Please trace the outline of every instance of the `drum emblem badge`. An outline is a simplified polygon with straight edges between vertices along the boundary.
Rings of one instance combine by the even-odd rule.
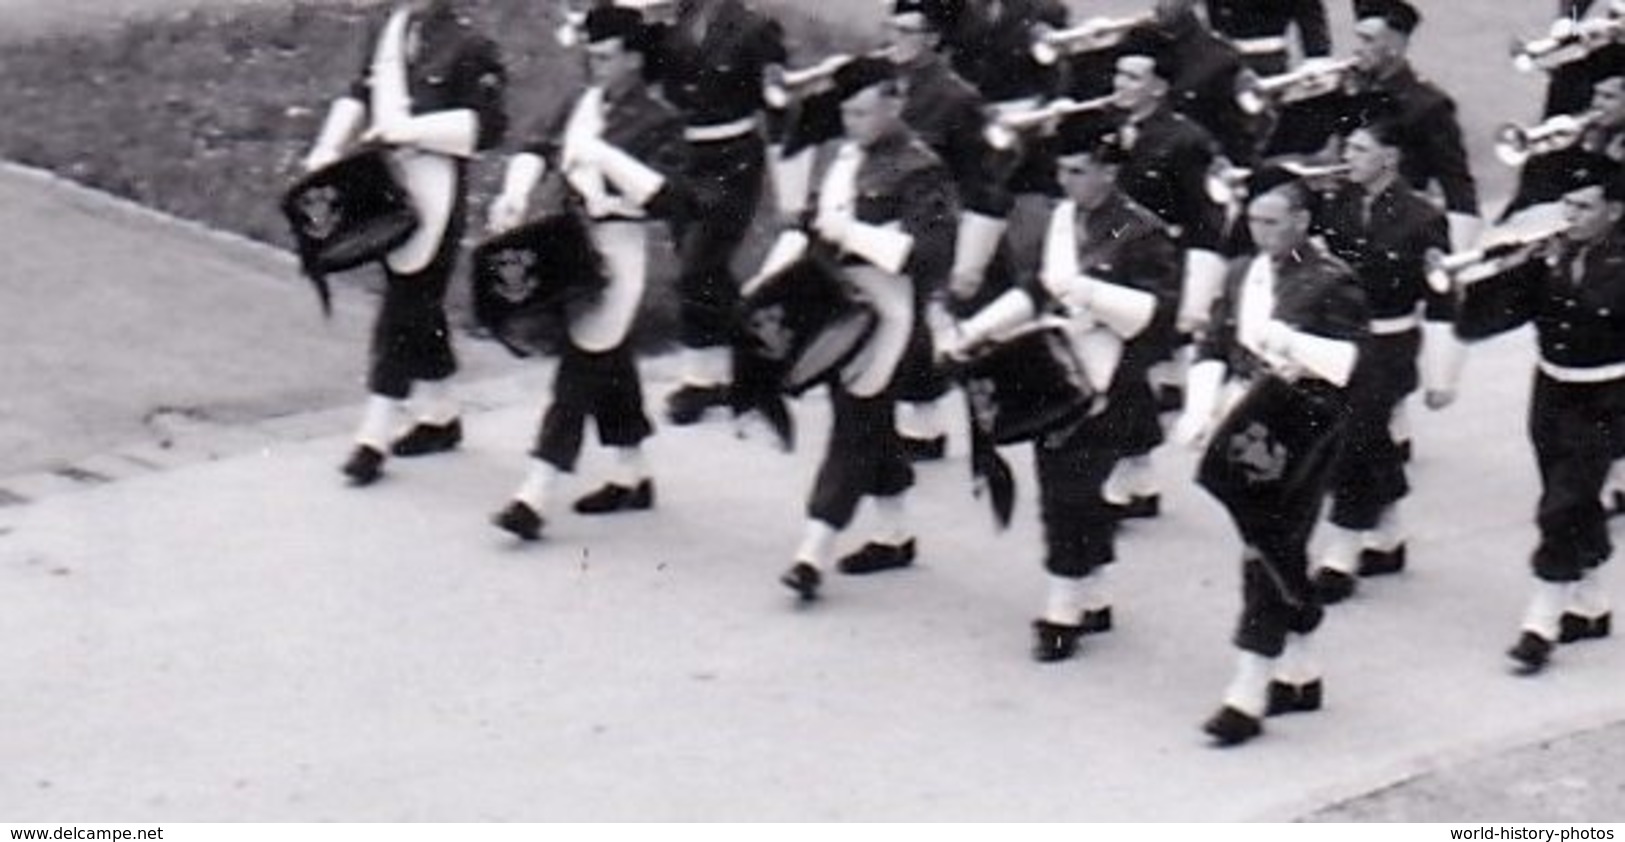
[[[795,337],[793,331],[784,324],[784,306],[774,305],[756,311],[750,314],[747,321],[747,327],[752,336],[757,340],[763,357],[776,362],[785,360],[790,354]]]
[[[536,255],[529,251],[518,249],[505,249],[492,257],[496,279],[493,290],[500,298],[512,304],[520,303],[533,295],[537,287],[537,282],[532,271],[536,263]]]
[[[1244,474],[1250,484],[1277,482],[1284,476],[1289,456],[1289,452],[1285,445],[1273,439],[1269,430],[1264,424],[1254,422],[1244,430],[1232,436],[1227,447],[1230,461],[1241,466]]]
[[[325,186],[308,190],[299,196],[297,206],[302,219],[301,231],[316,241],[325,240],[335,233],[343,219],[343,214],[339,199],[339,190],[333,186]]]

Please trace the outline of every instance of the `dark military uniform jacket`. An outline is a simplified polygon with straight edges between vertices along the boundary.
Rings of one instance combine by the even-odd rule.
[[[1209,23],[1216,32],[1236,43],[1244,59],[1251,68],[1260,74],[1269,75],[1286,71],[1287,50],[1253,52],[1244,47],[1245,42],[1263,38],[1284,39],[1290,27],[1297,28],[1301,54],[1308,57],[1327,56],[1331,51],[1331,40],[1326,9],[1322,0],[1206,0]]]
[[[1426,280],[1428,250],[1435,249],[1442,253],[1449,252],[1448,223],[1440,210],[1398,180],[1367,203],[1364,187],[1346,183],[1320,206],[1315,225],[1332,254],[1351,266],[1362,288],[1373,320],[1396,319],[1417,314],[1419,305],[1426,303],[1428,317],[1439,320],[1450,318],[1450,298],[1433,293]]]
[[[1592,127],[1583,133],[1579,142],[1568,148],[1530,157],[1524,164],[1520,172],[1518,190],[1502,213],[1503,221],[1524,210],[1539,205],[1560,201],[1563,195],[1568,173],[1578,166],[1584,166],[1584,157],[1589,154],[1605,156],[1617,162],[1625,163],[1625,128]]]
[[[1368,334],[1369,311],[1359,284],[1349,266],[1311,241],[1275,266],[1274,303],[1270,317],[1282,321],[1295,330],[1330,339],[1359,342]],[[1252,378],[1268,373],[1268,364],[1242,343],[1240,318],[1245,307],[1243,289],[1254,260],[1270,259],[1261,256],[1238,259],[1231,264],[1224,295],[1216,301],[1212,328],[1198,344],[1199,358],[1221,360],[1233,376]]]
[[[1031,97],[1047,98],[1056,91],[1057,77],[1055,70],[1038,63],[1032,56],[1033,31],[1040,23],[1059,30],[1067,25],[1067,8],[1058,0],[972,0],[966,4],[957,26],[944,40],[950,51],[954,69],[990,102],[1002,102]]]
[[[1180,247],[1218,250],[1222,236],[1223,210],[1210,199],[1206,186],[1209,167],[1214,159],[1214,144],[1209,134],[1198,124],[1166,104],[1137,124],[1125,123],[1122,131],[1125,142],[1129,142],[1128,159],[1119,169],[1118,183],[1127,195],[1156,214],[1169,225]]]
[[[626,212],[588,213],[596,218],[642,218],[644,209],[651,216],[670,218],[683,212],[683,192],[678,185],[686,150],[681,141],[682,118],[672,106],[643,84],[637,84],[603,101],[603,131],[599,138],[666,176],[666,185],[641,209],[625,208]],[[551,171],[558,172],[566,127],[582,100],[584,92],[573,97],[550,116],[539,121],[523,149],[547,159]],[[588,211],[576,193],[570,193],[576,209]],[[606,187],[613,194],[613,184]]]
[[[1536,328],[1542,361],[1566,369],[1586,369],[1625,363],[1625,236],[1617,231],[1586,249],[1564,241],[1543,258],[1537,258],[1501,274],[1463,287],[1457,330],[1466,339],[1484,338],[1532,322]]]
[[[664,96],[682,113],[690,126],[717,126],[753,117],[762,109],[763,69],[770,64],[784,64],[786,57],[782,30],[777,21],[749,9],[739,0],[714,0],[715,6],[703,13],[712,15],[701,34],[695,31],[704,4],[690,0],[680,0],[677,22],[658,27],[657,47],[652,56],[653,74],[661,84]]]

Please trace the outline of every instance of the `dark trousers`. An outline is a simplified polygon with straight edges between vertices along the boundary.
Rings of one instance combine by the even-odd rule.
[[[633,352],[627,343],[602,353],[585,352],[565,342],[553,386],[553,400],[543,417],[532,455],[565,472],[572,472],[581,452],[586,422],[589,417],[595,421],[600,443],[610,447],[633,447],[652,434],[652,426],[644,411],[641,384]]]
[[[1235,518],[1245,545],[1242,568],[1242,612],[1232,641],[1240,649],[1273,658],[1281,655],[1288,632],[1309,633],[1318,628],[1324,614],[1309,581],[1308,544],[1319,514],[1321,495],[1316,493],[1301,500],[1285,501],[1273,512],[1260,512],[1251,518]]]
[[[1343,451],[1333,475],[1331,523],[1345,529],[1365,531],[1376,527],[1384,511],[1410,491],[1401,450],[1390,434],[1390,423],[1396,407],[1418,387],[1416,364],[1421,342],[1420,329],[1399,334],[1370,336],[1363,346],[1346,392],[1350,405],[1349,427]]]
[[[1528,426],[1543,484],[1536,517],[1541,540],[1532,557],[1533,572],[1541,581],[1566,582],[1578,580],[1586,570],[1605,563],[1612,551],[1605,512],[1599,500],[1625,421],[1625,381],[1585,384],[1564,383],[1537,372],[1535,378]]]
[[[437,253],[425,269],[411,274],[398,274],[385,265],[385,288],[371,338],[368,388],[372,393],[398,399],[407,398],[414,380],[438,381],[450,377],[457,369],[445,307],[446,294],[456,262],[461,231],[460,208],[453,211],[453,219]]]
[[[950,384],[949,377],[937,366],[930,332],[924,318],[916,318],[910,340],[899,363],[892,389],[899,401],[907,403],[929,403],[942,397],[948,392]],[[916,312],[923,314],[924,308],[920,307]]]
[[[687,348],[710,348],[733,344],[739,289],[730,263],[750,228],[762,190],[766,163],[764,142],[754,133],[736,139],[689,144],[689,159],[685,176],[693,195],[690,209],[676,226],[680,272],[677,282],[681,322],[678,340]]]
[[[1080,578],[1113,561],[1115,522],[1111,507],[1101,496],[1101,487],[1121,453],[1117,449],[1075,428],[1037,439],[1033,445],[1046,554],[1044,564],[1046,571],[1057,576]]]
[[[840,531],[850,525],[863,496],[888,497],[902,494],[913,485],[914,475],[895,428],[895,399],[888,390],[875,397],[863,398],[852,395],[833,377],[830,388],[833,418],[833,429],[808,502],[807,515]]]

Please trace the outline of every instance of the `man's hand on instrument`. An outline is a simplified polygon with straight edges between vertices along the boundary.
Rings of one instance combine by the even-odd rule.
[[[1456,390],[1452,388],[1436,388],[1424,390],[1424,405],[1431,410],[1439,410],[1448,407],[1455,401],[1457,394]]]
[[[847,237],[856,220],[852,213],[848,210],[820,210],[813,222],[814,229],[822,239],[831,244],[840,247],[845,247]]]
[[[1172,441],[1179,446],[1195,449],[1205,446],[1207,440],[1211,435],[1211,424],[1209,418],[1191,410],[1185,410],[1178,418],[1171,432]]]
[[[502,233],[518,226],[523,219],[527,209],[527,201],[525,196],[512,194],[504,192],[498,195],[489,207],[487,219],[487,229],[493,233]]]

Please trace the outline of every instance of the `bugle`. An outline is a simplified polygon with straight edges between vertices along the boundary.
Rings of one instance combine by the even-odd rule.
[[[1248,182],[1254,173],[1253,169],[1230,165],[1212,168],[1207,175],[1206,190],[1210,199],[1221,206],[1238,205],[1248,199]],[[1289,160],[1271,162],[1289,173],[1309,183],[1312,189],[1318,189],[1315,184],[1339,181],[1346,178],[1353,168],[1348,163],[1317,163],[1306,161]]]
[[[1348,75],[1356,69],[1356,62],[1352,59],[1335,59],[1313,58],[1304,61],[1298,68],[1283,73],[1261,78],[1248,79],[1242,83],[1236,95],[1236,103],[1246,113],[1256,115],[1274,107],[1326,95],[1342,87]]]
[[[1507,165],[1515,167],[1521,166],[1531,157],[1567,149],[1578,143],[1585,133],[1600,117],[1595,111],[1578,115],[1566,114],[1556,115],[1535,126],[1527,127],[1514,123],[1506,123],[1496,130],[1495,152],[1497,158]]]
[[[764,73],[763,94],[764,101],[773,108],[782,109],[806,97],[828,89],[838,71],[858,56],[848,54],[835,54],[807,67],[791,70],[787,70],[775,65],[768,67]],[[888,58],[891,52],[885,48],[864,55],[871,58]]]
[[[1049,131],[1061,120],[1076,114],[1104,110],[1117,104],[1117,94],[1112,94],[1081,101],[1068,98],[1058,98],[1028,109],[1002,113],[991,117],[984,132],[984,139],[990,147],[1002,151],[1014,148],[1028,135]]]
[[[1515,68],[1522,72],[1531,73],[1537,70],[1549,71],[1566,64],[1583,59],[1603,46],[1625,35],[1625,17],[1609,17],[1594,20],[1576,21],[1561,18],[1553,27],[1553,35],[1527,41],[1515,40],[1512,49],[1512,58]]]
[[[1430,287],[1441,294],[1459,285],[1475,282],[1501,273],[1525,263],[1548,246],[1567,234],[1569,226],[1565,224],[1541,230],[1516,235],[1477,249],[1445,255],[1429,266],[1427,278]]]
[[[1034,60],[1043,65],[1053,65],[1064,57],[1082,53],[1106,49],[1116,46],[1133,30],[1154,23],[1155,17],[1153,13],[1148,12],[1127,18],[1095,17],[1075,27],[1047,31],[1034,40],[1030,51]]]

